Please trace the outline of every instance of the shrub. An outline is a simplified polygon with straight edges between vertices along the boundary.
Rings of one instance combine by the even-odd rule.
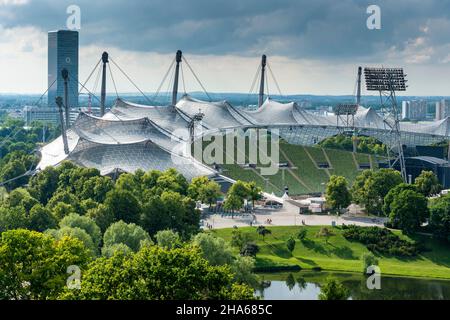
[[[244,245],[241,250],[240,253],[242,256],[248,256],[255,257],[258,252],[259,252],[259,246],[254,243],[248,243]]]
[[[374,265],[378,265],[379,261],[378,260],[373,253],[364,253],[362,257],[363,265],[363,273],[366,274],[367,272],[367,268],[370,266]]]
[[[409,257],[417,255],[420,252],[419,247],[416,242],[407,241],[402,239],[391,231],[385,228],[373,227],[363,227],[351,225],[352,226],[343,227],[343,236],[348,240],[363,243],[372,253],[388,254],[396,256],[405,256]]]
[[[297,238],[301,241],[305,240],[307,234],[307,230],[304,228],[300,228],[300,229],[297,235]]]

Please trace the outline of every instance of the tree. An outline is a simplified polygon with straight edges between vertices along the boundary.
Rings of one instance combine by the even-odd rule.
[[[202,257],[198,249],[187,247],[169,250],[158,246],[144,246],[138,253],[126,255],[118,253],[110,258],[100,258],[94,261],[83,275],[81,286],[81,290],[68,290],[60,297],[64,299],[72,299],[103,300],[107,299],[124,300],[197,300],[212,299],[216,300],[231,299],[254,299],[252,289],[245,285],[240,285],[233,279],[234,275],[228,266],[212,266]]]
[[[199,177],[193,178],[187,190],[189,197],[195,200],[200,201],[203,203],[207,203],[211,206],[214,202],[216,202],[221,193],[220,186],[214,181],[209,180],[206,176],[201,176]]]
[[[53,194],[52,198],[48,201],[47,206],[54,214],[57,219],[60,220],[66,215],[73,212],[80,213],[80,202],[78,198],[74,194],[67,190],[59,190]]]
[[[410,190],[405,190],[395,196],[391,205],[390,222],[394,228],[398,228],[407,233],[412,233],[418,230],[420,227],[426,220],[429,215],[427,204],[427,199],[420,193]]]
[[[434,236],[439,239],[445,241],[450,242],[450,198],[449,194],[439,198],[430,206],[430,211],[429,226]]]
[[[112,210],[105,205],[101,204],[94,208],[87,210],[86,215],[87,216],[94,220],[94,221],[99,227],[102,233],[104,233],[109,226],[117,220],[114,219],[116,219]]]
[[[167,249],[171,249],[176,248],[181,246],[181,241],[180,237],[178,233],[173,231],[174,230],[161,230],[156,233],[155,238],[158,245],[162,247]]]
[[[238,196],[234,194],[229,194],[225,200],[224,203],[224,209],[227,210],[231,210],[232,212],[233,213],[243,207],[243,199]]]
[[[26,213],[25,209],[20,206],[15,207],[0,207],[0,233],[9,230],[18,229],[22,228],[25,229],[29,227],[29,220]]]
[[[224,239],[216,237],[214,235],[206,233],[199,233],[193,238],[192,243],[195,246],[200,248],[203,257],[213,266],[222,266],[227,265],[231,266],[231,270],[233,271],[235,280],[241,283],[245,283],[253,286],[257,283],[256,278],[252,271],[254,268],[254,261],[252,257],[248,256],[247,257],[235,256],[230,246]]]
[[[154,195],[144,198],[141,219],[141,224],[146,231],[152,236],[161,230],[165,230],[169,229],[179,233],[182,239],[187,239],[199,231],[200,213],[196,206],[195,202],[190,198],[173,191],[165,191],[160,195]]]
[[[417,187],[418,191],[427,197],[438,194],[442,189],[442,185],[439,182],[439,180],[435,174],[431,171],[427,171],[423,170],[419,176],[415,178],[415,184]]]
[[[395,197],[400,193],[405,190],[408,190],[417,191],[417,187],[415,185],[411,184],[401,183],[390,190],[384,199],[383,211],[385,215],[385,216],[389,216],[391,212],[391,205]]]
[[[53,167],[49,166],[34,176],[30,179],[29,188],[31,194],[37,199],[38,199],[41,204],[46,205],[48,201],[53,195],[56,191],[58,186],[59,175],[59,171]]]
[[[240,251],[241,256],[245,256],[256,257],[256,255],[259,251],[259,246],[254,243],[249,243],[251,242],[244,244]]]
[[[103,246],[108,247],[114,244],[122,243],[126,245],[135,252],[139,250],[142,242],[151,241],[148,233],[144,229],[137,225],[132,223],[128,224],[122,221],[117,222],[112,224],[105,232],[103,238]]]
[[[24,208],[25,212],[28,214],[32,207],[39,203],[39,201],[32,197],[28,191],[27,189],[22,188],[18,188],[12,191],[11,191],[6,201],[6,205],[10,207],[16,207],[20,206],[20,207]]]
[[[327,203],[330,206],[335,210],[339,210],[345,208],[349,206],[351,202],[351,195],[348,189],[348,183],[345,177],[340,176],[332,175],[329,181],[326,186],[326,195],[325,195]]]
[[[0,299],[14,300],[35,299],[55,299],[66,285],[67,273],[67,267],[71,265],[76,265],[82,269],[86,266],[90,259],[88,251],[79,240],[67,237],[55,241],[51,237],[35,231],[20,229],[3,232],[1,235],[0,246]]]
[[[199,233],[192,239],[192,244],[199,247],[201,251],[203,257],[212,265],[223,265],[227,264],[231,265],[235,257],[231,248],[225,240],[208,233]]]
[[[252,181],[247,183],[248,195],[250,199],[252,202],[252,208],[255,208],[255,201],[260,200],[262,196],[262,189],[256,185],[256,182]]]
[[[68,226],[57,229],[46,229],[45,234],[52,236],[54,239],[59,240],[63,239],[64,237],[68,237],[77,239],[81,241],[86,249],[90,250],[90,254],[95,257],[98,253],[98,247],[94,243],[90,235],[84,230],[80,228],[76,227],[66,227]]]
[[[99,247],[101,240],[101,230],[96,224],[94,220],[86,216],[81,216],[75,213],[72,213],[62,219],[59,224],[60,228],[68,227],[73,228],[77,227],[84,230],[88,234],[89,234],[95,246]]]
[[[264,239],[267,234],[271,234],[271,231],[265,227],[263,226],[258,226],[256,230],[258,234],[262,236],[263,238],[263,242],[264,240]]]
[[[350,297],[350,293],[348,289],[343,286],[338,280],[332,278],[328,278],[325,283],[321,288],[321,290],[319,296],[318,295],[319,300],[346,300]]]
[[[105,200],[107,193],[113,189],[114,185],[110,177],[100,176],[95,176],[89,178],[83,182],[83,184],[78,193],[79,199],[91,199],[97,202],[101,203]]]
[[[325,239],[325,241],[328,245],[328,241],[330,237],[334,235],[334,233],[326,227],[321,227],[317,235],[319,237],[324,237]]]
[[[118,243],[108,246],[102,248],[102,256],[109,258],[113,257],[114,255],[120,253],[118,254],[126,255],[134,252],[133,251],[133,250],[125,244],[121,243]]]
[[[289,253],[290,251],[292,255],[292,253],[295,248],[295,240],[291,235],[286,241],[286,246],[289,251]]]
[[[352,195],[355,202],[364,206],[368,213],[380,215],[382,212],[385,197],[391,189],[403,182],[402,178],[399,172],[392,169],[381,169],[377,171],[366,170],[357,177],[352,187]]]
[[[118,221],[122,220],[127,223],[138,223],[140,218],[141,206],[137,198],[130,191],[119,189],[112,189],[106,196],[104,204],[108,210],[110,210],[114,215],[114,220]]]
[[[5,165],[1,167],[0,176],[0,181],[4,182],[12,180],[4,186],[10,191],[26,183],[27,179],[24,175],[27,171],[27,169],[22,161],[18,159],[13,159],[15,160],[8,161]]]
[[[239,230],[237,229],[233,229],[232,231],[232,235],[230,243],[231,245],[240,249],[242,249],[246,244],[250,242],[250,235],[247,233],[243,233]]]
[[[48,229],[55,228],[57,224],[57,221],[49,210],[40,204],[36,204],[30,211],[29,216],[29,229],[36,231],[42,232]]]

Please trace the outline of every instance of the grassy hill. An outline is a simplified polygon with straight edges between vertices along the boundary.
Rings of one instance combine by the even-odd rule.
[[[286,241],[291,235],[295,236],[300,227],[296,226],[288,226],[286,227],[267,227],[272,233],[263,238],[257,234],[255,227],[238,228],[241,232],[246,233],[259,246],[260,250],[256,257],[256,267],[265,268],[276,266],[299,266],[303,269],[310,269],[319,268],[325,270],[356,272],[362,272],[362,254],[370,252],[363,244],[346,240],[343,236],[341,228],[332,228],[334,235],[330,237],[328,243],[324,239],[316,236],[321,226],[308,226],[306,241],[301,242],[296,239],[296,245],[292,254],[286,249]],[[428,237],[422,236],[416,236],[415,240],[424,240],[427,250],[418,256],[411,258],[400,258],[384,255],[378,256],[382,274],[418,277],[429,277],[450,279],[450,247]],[[229,242],[233,229],[219,229],[210,231]]]
[[[377,161],[372,155],[355,153],[339,150],[329,149],[325,149],[318,147],[309,147],[289,144],[283,140],[280,140],[280,144],[279,163],[290,163],[290,168],[280,168],[276,175],[262,176],[259,167],[264,166],[258,157],[256,168],[245,168],[244,166],[236,164],[227,164],[221,165],[224,175],[236,180],[254,181],[266,192],[273,192],[278,195],[282,195],[284,191],[284,187],[288,186],[291,195],[297,195],[323,192],[330,176],[334,174],[346,177],[351,185],[359,173],[361,165],[371,167],[377,170]],[[237,159],[238,150],[235,148],[231,152],[227,152],[225,140],[223,141],[223,159]],[[247,139],[245,154],[241,154],[246,163],[250,163],[249,158],[249,145]],[[321,168],[324,163],[328,163],[329,167]],[[204,143],[205,149],[208,143]]]

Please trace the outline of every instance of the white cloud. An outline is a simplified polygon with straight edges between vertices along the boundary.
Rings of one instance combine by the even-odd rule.
[[[0,0],[0,6],[7,6],[12,5],[10,6],[24,5],[29,3],[29,0]]]

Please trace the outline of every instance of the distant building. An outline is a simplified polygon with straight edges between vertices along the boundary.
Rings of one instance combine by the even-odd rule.
[[[47,108],[32,106],[25,106],[23,110],[23,117],[26,124],[28,126],[34,121],[39,121],[45,123],[51,123],[56,125],[59,121],[58,114],[56,110],[56,108]]]
[[[48,107],[56,111],[55,97],[59,96],[64,97],[64,81],[62,77],[61,72],[64,68],[68,70],[69,74],[68,92],[69,107],[75,110],[78,106],[78,59],[79,35],[77,31],[65,30],[48,32],[48,87],[51,87],[48,92]],[[55,83],[51,86],[54,81]]]
[[[56,126],[60,124],[59,114],[56,107],[52,108],[46,108],[34,106],[25,106],[22,113],[24,121],[28,127],[33,121],[38,121],[44,123],[50,123],[56,125]],[[77,117],[79,112],[76,110],[72,110],[70,114],[70,123],[73,123]]]
[[[450,100],[442,99],[441,101],[437,101],[436,103],[435,120],[441,120],[445,118],[450,116]]]
[[[425,120],[427,115],[427,101],[425,100],[413,100],[411,101],[403,101],[402,104],[402,119],[417,120]]]

